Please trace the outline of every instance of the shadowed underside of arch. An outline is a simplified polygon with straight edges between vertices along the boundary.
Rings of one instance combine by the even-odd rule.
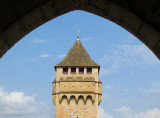
[[[81,10],[89,12],[110,20],[121,26],[130,32],[143,42],[147,46],[148,46],[156,56],[160,59],[160,0],[22,0],[6,0],[4,1],[0,1],[0,58],[17,42],[23,37],[30,32],[36,28],[50,20],[55,18],[61,15],[74,10]]]

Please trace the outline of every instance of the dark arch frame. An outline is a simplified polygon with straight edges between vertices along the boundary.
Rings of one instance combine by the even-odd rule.
[[[134,35],[146,45],[160,60],[160,28],[157,28],[155,24],[144,19],[145,14],[142,16],[137,13],[129,7],[130,4],[126,2],[123,4],[117,2],[112,0],[59,0],[44,0],[46,1],[42,3],[44,4],[40,4],[35,8],[28,12],[4,29],[0,31],[0,57],[1,57],[17,42],[23,37],[30,32],[36,28],[50,20],[55,18],[59,16],[74,10],[81,10],[95,14],[102,17],[110,20],[121,26],[125,29],[130,32]],[[150,7],[150,11],[148,11],[151,15],[149,16],[154,16],[154,14],[158,14],[158,7],[155,6],[154,10],[153,11]],[[134,0],[129,1],[134,3]]]

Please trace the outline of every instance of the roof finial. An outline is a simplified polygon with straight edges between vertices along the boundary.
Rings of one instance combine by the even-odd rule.
[[[79,29],[78,27],[77,39],[78,41],[79,39]]]

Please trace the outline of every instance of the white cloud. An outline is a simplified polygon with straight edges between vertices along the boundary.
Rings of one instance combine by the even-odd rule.
[[[117,109],[117,113],[118,112],[125,118],[133,118],[133,114],[131,110],[129,110],[131,109],[125,106],[121,106],[123,107]]]
[[[148,89],[148,92],[151,93],[155,93],[160,95],[160,82],[152,82],[152,85],[150,89]]]
[[[160,63],[158,59],[146,46],[142,44],[143,45],[130,45],[127,44],[123,45],[119,45],[114,49],[111,50],[111,55],[104,55],[104,56],[100,61],[102,64],[105,61],[111,61],[113,62],[113,66],[116,67],[128,66],[145,65],[152,65],[158,63]],[[116,65],[118,66],[115,66]]]
[[[111,66],[111,68],[107,68],[107,69],[102,67],[100,71],[100,75],[102,76],[109,75],[117,71],[116,68],[112,68]]]
[[[145,112],[135,113],[128,107],[124,106],[120,107],[118,110],[117,108],[117,112],[119,112],[122,116],[124,118],[160,118],[160,110],[156,108],[150,109]]]
[[[44,53],[46,54],[41,54],[40,57],[42,58],[46,58],[50,56],[51,55]]]
[[[35,99],[35,95],[27,96],[24,92],[20,92],[14,91],[9,93],[9,92],[3,90],[5,89],[1,88],[0,89],[0,118],[32,118],[38,117],[41,118],[47,117],[49,118],[51,115],[53,113],[49,111],[51,111],[47,105],[43,103],[39,102],[38,103]]]
[[[135,93],[136,92],[138,92],[136,90],[131,88],[127,88],[123,86],[122,86],[119,84],[105,84],[107,85],[103,85],[103,90],[108,92],[106,93],[109,94],[116,94],[114,95],[122,96]]]
[[[86,37],[82,38],[82,41],[87,41],[92,39],[92,37]]]
[[[106,67],[102,69],[100,73],[103,75],[107,75],[116,72],[119,68],[128,67],[143,66],[150,65],[154,65],[160,62],[156,56],[144,45],[135,45],[125,44],[123,45],[119,45],[109,51],[109,54],[105,54],[103,58],[99,59],[100,66],[101,65],[105,66]]]
[[[153,95],[154,94],[158,96],[160,96],[160,82],[152,82],[150,86],[149,87],[151,88],[145,88],[147,89],[141,88],[137,89],[143,94],[152,94]]]
[[[47,41],[43,40],[42,40],[38,38],[37,38],[33,40],[33,43],[43,43]]]
[[[104,108],[100,106],[98,108],[98,118],[113,118],[109,113],[105,112]]]
[[[59,58],[63,58],[67,55],[66,54],[62,54],[57,57]]]
[[[160,118],[160,110],[156,108],[153,109],[149,110],[147,110],[144,114],[143,112],[141,113],[136,114],[135,117],[136,118]]]
[[[152,65],[158,63],[160,63],[157,57],[153,54],[151,50],[143,44],[141,45],[120,45],[117,47],[119,51],[117,51],[117,54],[121,55],[125,58],[122,58],[126,60],[124,61],[129,61],[129,63],[126,62],[126,64],[131,66],[140,65]]]

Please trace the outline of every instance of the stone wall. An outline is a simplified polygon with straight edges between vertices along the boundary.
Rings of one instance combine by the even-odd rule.
[[[70,70],[72,69],[70,67],[68,73],[69,74],[63,74],[63,69],[62,67],[58,67],[57,69],[56,67],[56,77],[53,83],[53,94],[52,98],[55,105],[55,118],[77,118],[78,115],[78,118],[98,118],[98,105],[100,104],[101,98],[101,83],[98,77],[98,68],[92,68],[92,74],[87,74],[86,72],[87,68],[84,68],[84,74],[79,74],[78,72],[78,68],[76,68],[76,74],[71,74]]]
[[[73,94],[70,98],[66,98],[68,97],[64,95],[63,97],[62,95],[62,100],[58,103],[56,103],[56,117],[54,118],[78,118],[76,117],[81,118],[98,118],[98,106],[94,100],[93,100],[91,96],[87,96],[86,101],[85,99],[81,94],[78,98],[77,100]]]

